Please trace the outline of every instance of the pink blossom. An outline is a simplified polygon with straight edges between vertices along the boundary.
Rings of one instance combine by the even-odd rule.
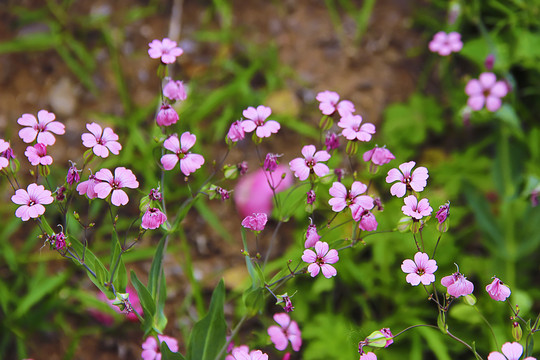
[[[428,176],[429,177],[427,168],[423,167],[419,167],[411,173],[412,168],[416,165],[414,161],[410,161],[399,165],[399,170],[395,168],[391,169],[388,173],[386,180],[387,183],[391,183],[395,181],[399,181],[397,183],[393,184],[390,190],[391,194],[398,197],[403,197],[408,189],[419,192],[423,190],[427,183]]]
[[[271,340],[274,344],[277,350],[284,351],[287,347],[290,340],[293,351],[299,351],[302,344],[301,332],[296,321],[291,321],[290,316],[286,313],[277,313],[279,314],[274,314],[273,318],[280,326],[273,325],[269,327],[267,331],[269,336]]]
[[[268,360],[268,355],[259,350],[255,350],[248,353],[241,349],[235,349],[237,348],[233,349],[232,354],[234,360]]]
[[[493,112],[498,110],[501,106],[501,98],[507,95],[508,91],[507,85],[502,81],[497,81],[495,74],[489,72],[480,73],[479,79],[471,79],[466,86],[465,91],[469,98],[467,102],[471,109],[476,111],[481,110],[485,105],[487,110]]]
[[[161,157],[161,162],[165,170],[170,170],[174,168],[179,160],[180,164],[180,169],[185,176],[189,176],[203,165],[205,161],[203,156],[198,154],[194,154],[188,151],[194,146],[197,137],[189,132],[184,132],[181,136],[179,141],[177,134],[175,134],[169,137],[163,144],[165,148],[175,153],[173,154],[167,154]]]
[[[438,267],[435,260],[429,258],[429,257],[426,253],[417,252],[414,257],[414,261],[409,259],[404,260],[401,266],[402,271],[408,274],[405,280],[413,286],[417,286],[420,282],[424,285],[428,285],[435,281],[435,277],[433,274],[437,269]]]
[[[325,146],[327,151],[330,151],[339,148],[340,144],[339,142],[339,138],[337,134],[332,132],[333,133],[328,133],[325,138]]]
[[[354,220],[359,222],[359,229],[366,231],[373,231],[377,229],[378,223],[374,215],[368,210],[360,206],[356,206],[352,214]]]
[[[517,342],[508,342],[502,345],[502,354],[499,352],[491,352],[488,356],[487,360],[519,360],[523,353],[523,349],[522,345]],[[532,357],[527,357],[522,360],[536,360],[536,358]]]
[[[164,341],[172,352],[178,352],[178,341],[174,338],[162,335],[157,335],[159,342],[152,336],[148,337],[142,345],[143,352],[142,350],[141,356],[143,360],[161,360],[162,356],[160,349],[160,344]]]
[[[80,195],[86,194],[89,199],[93,199],[97,197],[97,194],[94,188],[99,182],[95,177],[95,175],[90,175],[88,180],[82,182],[78,184],[76,189]]]
[[[0,139],[0,170],[1,170],[9,165],[9,160],[7,156],[3,156],[6,151],[10,148],[10,143],[2,139]]]
[[[173,108],[168,104],[163,104],[158,112],[156,116],[156,122],[158,126],[169,126],[174,124],[179,120],[179,116],[175,109]]]
[[[156,39],[149,43],[149,47],[148,53],[150,57],[154,59],[161,58],[161,62],[165,64],[170,64],[175,62],[177,57],[181,56],[183,53],[183,49],[177,47],[177,43],[165,37],[162,41]]]
[[[72,185],[79,182],[80,181],[80,177],[79,170],[76,168],[75,163],[71,162],[71,165],[69,169],[68,170],[66,177],[66,182],[70,185]]]
[[[55,142],[55,137],[52,133],[59,135],[65,134],[65,125],[55,120],[55,114],[44,110],[40,110],[37,115],[38,121],[33,114],[23,114],[18,120],[18,125],[27,126],[19,131],[19,136],[25,143],[29,143],[33,141],[37,138],[37,142],[46,145],[53,145]]]
[[[372,197],[365,195],[360,195],[367,191],[367,186],[359,181],[354,181],[349,191],[341,182],[334,182],[332,186],[329,190],[329,194],[333,197],[329,201],[329,205],[331,205],[334,212],[341,212],[346,207],[351,208],[351,211],[359,211],[358,206],[368,210],[372,209],[374,205]]]
[[[349,140],[370,141],[372,136],[376,131],[374,124],[368,123],[362,124],[362,117],[359,115],[348,114],[341,118],[337,125],[343,129],[342,134],[345,138]]]
[[[331,265],[337,262],[339,258],[337,250],[333,249],[329,250],[329,245],[325,242],[318,241],[315,245],[315,253],[313,250],[309,249],[304,250],[302,257],[302,261],[309,263],[308,270],[312,277],[314,277],[322,270],[324,277],[329,278],[335,276],[337,273],[336,269]]]
[[[306,237],[305,244],[304,243],[305,248],[309,248],[312,247],[320,240],[321,236],[318,234],[317,229],[315,224],[310,224],[307,229],[306,233]]]
[[[316,199],[316,194],[314,190],[312,189],[310,189],[306,194],[306,203],[309,205],[311,205],[315,203]]]
[[[52,164],[53,160],[51,156],[47,155],[46,147],[43,143],[38,143],[33,146],[27,146],[25,153],[30,163],[34,166],[41,165],[48,165]]]
[[[306,180],[312,172],[313,173],[320,177],[327,175],[330,171],[327,165],[320,163],[330,159],[330,154],[323,150],[316,152],[316,147],[313,145],[307,145],[302,148],[302,154],[305,158],[297,158],[290,161],[289,165],[291,169],[300,180]]]
[[[229,352],[230,350],[231,352],[235,350],[239,352],[243,352],[247,354],[249,357],[249,347],[246,345],[242,345],[235,347],[233,345],[232,349],[228,350],[230,349],[226,350]],[[232,354],[225,356],[225,360],[235,360],[235,358]],[[229,345],[229,348],[232,344],[232,341]]]
[[[317,94],[316,98],[320,103],[319,108],[324,115],[331,115],[337,110],[342,117],[349,114],[353,113],[355,111],[355,107],[353,103],[347,100],[339,101],[339,96],[336,92],[328,91],[324,91]]]
[[[503,284],[503,282],[496,277],[494,277],[493,282],[489,284],[486,286],[486,290],[492,299],[499,301],[504,301],[510,296],[511,292],[510,288],[507,286]]]
[[[388,163],[396,157],[388,150],[384,147],[381,148],[377,146],[376,147],[368,151],[363,154],[363,159],[365,162],[372,161],[373,164],[381,166]]]
[[[132,310],[131,312],[121,311],[118,306],[112,304],[116,301],[113,299],[108,299],[104,293],[100,291],[97,295],[98,299],[107,303],[116,313],[125,315],[128,320],[132,322],[139,322],[137,315]],[[136,312],[143,316],[143,309],[139,299],[137,293],[133,287],[127,285],[126,292],[129,296],[129,300],[131,305]],[[99,322],[107,326],[111,326],[114,322],[114,317],[105,312],[95,309],[89,309],[89,313]]]
[[[123,167],[117,167],[113,175],[111,171],[107,169],[100,169],[95,175],[95,179],[100,181],[102,181],[95,185],[94,189],[100,199],[105,199],[112,191],[111,199],[111,203],[116,206],[125,205],[128,203],[129,199],[123,188],[125,187],[134,189],[138,188],[139,184],[135,176],[132,171]]]
[[[259,105],[256,109],[253,107],[249,107],[243,111],[243,116],[247,118],[247,120],[242,121],[241,125],[244,131],[249,133],[256,130],[256,136],[260,138],[270,137],[272,133],[277,133],[280,128],[280,124],[277,121],[271,120],[266,121],[272,112],[270,108],[262,105]]]
[[[243,227],[254,231],[262,231],[264,228],[267,222],[267,215],[264,213],[254,213],[250,216],[248,216],[244,218],[241,224]]]
[[[278,165],[278,158],[282,156],[282,153],[281,155],[272,153],[268,153],[265,158],[263,165],[263,168],[265,171],[272,172],[276,170]]]
[[[429,44],[430,51],[435,52],[442,56],[446,56],[454,52],[458,52],[462,49],[463,45],[460,34],[456,32],[447,33],[440,31],[434,35],[433,39]]]
[[[95,155],[105,158],[109,156],[109,151],[117,156],[122,148],[121,144],[117,140],[119,139],[117,134],[109,127],[102,129],[100,125],[94,122],[85,126],[91,133],[85,133],[81,136],[84,146],[92,149]]]
[[[368,353],[363,354],[360,356],[360,360],[377,360],[377,356],[372,352],[368,352]]]
[[[404,201],[405,205],[402,206],[402,211],[405,215],[413,217],[415,219],[420,220],[424,216],[430,216],[433,210],[429,205],[429,201],[425,198],[418,201],[415,195],[410,195],[406,197],[405,196]]]
[[[184,101],[187,97],[186,91],[185,89],[182,81],[175,81],[171,79],[168,82],[165,86],[163,90],[163,95],[172,100],[179,100]]]
[[[157,208],[149,207],[146,211],[142,217],[141,227],[145,229],[155,229],[162,225],[167,219],[166,215]]]
[[[244,139],[245,138],[245,134],[244,130],[242,126],[242,121],[238,120],[231,124],[230,128],[226,137],[232,142],[237,142]]]
[[[12,202],[21,206],[16,210],[15,215],[23,221],[27,221],[31,218],[37,218],[46,212],[43,204],[51,204],[54,200],[50,191],[45,189],[43,185],[38,185],[33,183],[28,185],[27,190],[21,189],[16,190],[15,194],[11,198]]]
[[[447,292],[452,296],[457,297],[468,295],[472,293],[474,289],[474,286],[472,282],[468,281],[464,275],[458,272],[451,275],[446,276],[441,279],[441,284],[447,288]]]

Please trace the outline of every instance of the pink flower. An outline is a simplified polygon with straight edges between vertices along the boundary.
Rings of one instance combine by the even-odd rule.
[[[370,141],[373,134],[375,134],[376,130],[374,125],[370,123],[366,123],[361,125],[362,121],[362,117],[359,115],[347,114],[339,121],[337,125],[343,129],[342,134],[345,138],[349,140]]]
[[[441,284],[447,288],[447,292],[452,296],[457,297],[468,295],[472,293],[474,289],[473,283],[467,280],[463,274],[457,272],[452,275],[446,276],[441,279]]]
[[[156,122],[158,126],[169,126],[176,123],[179,120],[179,116],[175,109],[173,108],[168,104],[163,104],[158,112],[156,116]]]
[[[499,352],[491,352],[488,356],[488,360],[519,360],[523,352],[523,346],[517,342],[508,342],[502,345],[502,354]],[[522,360],[536,360],[536,358],[532,357],[528,357]]]
[[[234,350],[233,348],[232,355],[234,360],[268,360],[268,356],[266,353],[262,353],[262,351],[258,350],[251,351],[250,353],[245,352],[244,350],[235,348]]]
[[[151,336],[146,339],[142,346],[143,352],[142,350],[141,356],[143,360],[161,360],[162,356],[160,349],[160,344],[164,341],[172,352],[178,352],[178,341],[174,338],[162,335],[157,335],[159,342],[155,339],[157,338]]]
[[[307,229],[306,233],[306,237],[305,244],[304,243],[305,248],[309,248],[312,247],[320,240],[321,236],[318,234],[317,229],[315,224],[310,224]]]
[[[363,154],[363,159],[365,162],[372,161],[373,164],[381,166],[388,163],[396,157],[388,150],[384,147],[381,148],[377,146],[376,147],[368,151]]]
[[[9,164],[9,160],[7,156],[3,156],[6,151],[10,148],[10,143],[2,139],[0,139],[0,170],[8,166]]]
[[[243,116],[247,118],[247,120],[242,121],[241,125],[244,131],[249,133],[256,130],[256,136],[260,138],[270,137],[272,133],[277,133],[280,128],[280,124],[276,121],[272,120],[265,121],[271,115],[271,109],[260,104],[256,109],[253,107],[249,107],[243,111]]]
[[[334,212],[341,212],[345,207],[349,207],[353,211],[359,211],[358,206],[368,210],[372,209],[374,205],[372,197],[365,195],[361,195],[367,190],[367,186],[359,181],[354,181],[349,191],[341,182],[334,182],[332,186],[329,190],[329,194],[333,197],[329,201],[329,205],[331,205]]]
[[[314,190],[312,189],[310,189],[306,194],[306,203],[309,205],[313,205],[316,200],[316,194]]]
[[[395,168],[391,169],[388,173],[386,180],[387,183],[391,183],[395,181],[399,181],[397,183],[393,184],[390,190],[391,194],[398,197],[403,197],[408,189],[411,189],[418,192],[423,190],[427,183],[427,178],[429,177],[427,168],[423,167],[419,167],[411,173],[412,168],[416,165],[414,161],[410,161],[399,165],[399,170]]]
[[[118,306],[112,304],[116,301],[113,299],[108,299],[107,296],[100,291],[97,295],[98,299],[107,303],[116,313],[125,315],[128,320],[132,322],[139,322],[137,315],[133,312],[121,311]],[[99,322],[107,326],[111,326],[114,322],[114,317],[108,313],[95,309],[89,309],[89,313]],[[143,315],[143,309],[139,299],[137,293],[133,287],[127,285],[126,289],[126,293],[129,294],[129,300],[132,307],[141,315]]]
[[[244,139],[245,135],[244,129],[243,129],[242,125],[242,121],[238,120],[231,124],[230,128],[226,137],[232,142],[237,142]]]
[[[499,301],[504,301],[510,296],[511,292],[510,288],[507,286],[503,284],[503,282],[496,277],[494,277],[493,282],[489,284],[486,286],[486,290],[492,299]]]
[[[463,45],[460,34],[456,32],[447,33],[440,31],[434,35],[433,39],[429,44],[430,51],[435,52],[442,56],[446,56],[454,52],[458,52],[462,49]]]
[[[19,136],[25,143],[29,143],[33,141],[37,138],[37,142],[46,145],[53,145],[55,142],[55,137],[52,133],[59,135],[65,134],[65,127],[62,123],[55,121],[55,114],[44,110],[40,110],[37,115],[39,120],[36,120],[35,116],[31,114],[23,114],[18,120],[18,125],[27,126],[19,131]]]
[[[366,231],[373,231],[377,229],[378,224],[376,219],[374,215],[368,210],[358,205],[352,215],[354,220],[359,222],[359,229]]]
[[[94,188],[99,182],[95,177],[95,175],[90,175],[88,180],[82,182],[78,184],[76,189],[80,195],[86,194],[89,199],[93,199],[97,197],[97,194]]]
[[[438,223],[441,224],[446,221],[447,218],[449,214],[449,209],[450,203],[448,202],[445,204],[440,206],[438,212],[437,210],[436,216]]]
[[[179,100],[184,101],[187,97],[187,95],[182,81],[175,81],[171,79],[165,86],[163,90],[163,95],[172,100]]]
[[[277,350],[283,351],[288,347],[289,340],[294,351],[299,351],[302,344],[301,333],[297,323],[295,321],[291,321],[290,316],[286,313],[277,313],[279,314],[274,314],[273,318],[280,326],[273,325],[269,327],[267,331],[269,335],[271,340],[274,344]]]
[[[313,278],[322,270],[324,277],[329,278],[335,276],[337,273],[336,269],[330,265],[336,263],[339,259],[337,250],[333,249],[329,250],[329,245],[325,242],[318,241],[315,245],[315,252],[310,249],[304,250],[302,257],[302,261],[309,263],[308,270]]]
[[[76,168],[75,163],[71,162],[71,165],[69,169],[68,170],[66,177],[66,182],[70,185],[72,185],[79,182],[80,180],[79,170]]]
[[[432,213],[433,209],[429,205],[429,201],[425,198],[418,201],[415,195],[410,195],[406,197],[405,196],[404,201],[405,205],[402,206],[402,211],[405,215],[413,217],[415,219],[420,220],[424,216],[428,216]]]
[[[267,215],[264,213],[254,213],[250,216],[248,216],[244,218],[241,224],[243,227],[254,231],[262,231],[264,228],[267,222]]]
[[[109,156],[109,151],[117,156],[122,148],[121,144],[117,141],[119,138],[109,126],[102,130],[101,126],[94,122],[86,125],[86,128],[91,132],[82,134],[81,136],[84,146],[92,149],[95,155],[105,158]]]
[[[263,165],[263,168],[265,171],[272,172],[276,170],[278,165],[278,158],[282,156],[282,155],[272,153],[268,153],[265,158]]]
[[[43,204],[51,204],[54,200],[50,191],[45,189],[43,185],[38,185],[34,183],[28,185],[27,190],[21,189],[16,190],[15,194],[11,198],[12,202],[21,206],[16,210],[15,215],[23,221],[27,221],[31,218],[37,218],[46,212]]]
[[[471,79],[466,86],[465,91],[469,98],[467,102],[471,109],[477,111],[482,109],[485,105],[487,110],[493,112],[498,110],[501,106],[501,98],[507,95],[508,91],[507,85],[502,81],[497,81],[495,74],[488,72],[480,74],[479,79]]]
[[[183,174],[187,176],[199,169],[205,162],[204,157],[198,154],[194,154],[188,151],[194,146],[197,137],[189,132],[184,132],[179,140],[177,135],[175,134],[169,137],[164,143],[164,147],[175,154],[167,154],[161,157],[161,162],[165,170],[170,170],[174,168],[179,160],[180,163],[180,168]]]
[[[360,360],[377,360],[377,356],[372,352],[368,352],[368,353],[363,354],[360,356]]]
[[[340,144],[339,142],[339,138],[337,134],[332,132],[333,133],[328,133],[325,138],[325,146],[327,151],[330,151],[339,148]]]
[[[438,267],[435,260],[429,258],[429,257],[426,253],[417,252],[414,257],[414,261],[409,259],[404,260],[401,266],[402,271],[408,274],[405,280],[413,286],[417,286],[420,282],[424,285],[428,285],[435,281],[435,277],[433,274],[437,269]]]
[[[355,107],[353,103],[347,100],[339,101],[339,96],[336,92],[328,91],[324,91],[317,94],[316,98],[320,103],[319,108],[324,115],[331,115],[337,110],[342,117],[349,114],[353,113],[355,111]]]
[[[95,179],[101,181],[93,187],[99,198],[104,199],[112,192],[111,199],[111,203],[116,206],[125,205],[128,203],[129,199],[123,188],[125,187],[134,189],[138,188],[139,184],[135,176],[132,171],[123,167],[117,167],[113,175],[111,171],[107,169],[100,169],[95,175]]]
[[[161,62],[165,64],[170,64],[175,62],[177,57],[181,56],[183,54],[183,50],[179,47],[177,47],[177,43],[165,37],[162,41],[156,39],[149,43],[149,47],[148,53],[150,57],[154,59],[161,58]]]
[[[305,158],[297,158],[290,161],[289,165],[291,169],[300,180],[306,180],[312,172],[313,173],[320,177],[327,175],[330,171],[327,165],[320,163],[330,159],[330,154],[323,150],[316,152],[316,147],[313,145],[307,145],[302,148],[302,154]]]
[[[28,146],[25,153],[29,161],[33,166],[42,165],[48,165],[52,164],[53,160],[51,156],[47,155],[46,147],[43,143],[38,143],[33,146]]]
[[[142,217],[141,227],[145,229],[155,229],[162,225],[167,219],[166,215],[157,208],[149,207],[146,211]]]

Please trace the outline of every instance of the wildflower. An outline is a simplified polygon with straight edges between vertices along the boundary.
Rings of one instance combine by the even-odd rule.
[[[458,271],[452,275],[446,276],[441,279],[441,284],[447,288],[447,292],[452,296],[457,297],[468,295],[472,293],[474,289],[473,283],[467,280],[465,276]]]
[[[314,277],[322,270],[324,276],[328,278],[335,276],[337,273],[336,269],[331,265],[337,262],[339,258],[337,250],[333,249],[329,250],[329,245],[325,242],[318,241],[315,245],[315,253],[313,250],[309,249],[304,250],[302,257],[302,261],[309,263],[308,270],[312,277]]]
[[[293,351],[299,351],[302,344],[301,333],[297,323],[291,320],[289,315],[286,313],[277,313],[279,314],[274,314],[273,318],[280,326],[273,325],[269,327],[267,331],[269,336],[271,340],[274,344],[277,350],[284,351],[287,347],[290,340]]]
[[[167,219],[166,215],[157,208],[149,207],[146,211],[142,217],[141,227],[145,229],[155,229],[162,225]]]
[[[9,160],[8,156],[3,155],[7,153],[10,148],[10,143],[2,139],[0,139],[0,170],[8,166],[9,164]]]
[[[276,304],[283,304],[284,309],[287,313],[293,311],[294,309],[293,305],[291,300],[287,293],[286,293],[282,295],[277,295],[278,301],[277,300]]]
[[[306,197],[306,201],[308,205],[312,205],[315,201],[316,199],[316,195],[313,189],[311,189],[306,193],[307,199]]]
[[[387,338],[386,343],[384,347],[386,348],[391,345],[394,341],[393,340],[393,335],[390,329],[391,328],[383,328],[379,331]]]
[[[374,164],[380,166],[388,163],[396,157],[388,150],[384,147],[381,148],[377,146],[376,147],[368,151],[363,154],[363,160],[366,162],[370,161]]]
[[[247,354],[249,357],[249,347],[246,345],[242,345],[235,347],[234,344],[230,350],[228,347],[227,352],[231,352],[235,350]],[[225,360],[235,360],[235,358],[232,354],[225,356]],[[229,345],[229,348],[232,344],[232,341]]]
[[[31,218],[37,218],[45,213],[45,207],[42,205],[51,204],[54,200],[51,191],[45,189],[44,185],[38,185],[33,183],[28,185],[27,190],[21,189],[16,190],[15,194],[11,198],[12,202],[21,206],[16,210],[15,215],[23,221],[27,221]]]
[[[241,224],[243,227],[254,231],[262,231],[264,228],[267,222],[267,215],[264,213],[254,213],[250,216],[248,216],[244,218]]]
[[[361,125],[363,118],[359,115],[348,114],[341,118],[337,125],[343,129],[342,134],[345,138],[349,140],[370,141],[373,134],[375,134],[376,130],[374,125],[370,123],[366,123]]]
[[[123,167],[117,167],[113,175],[111,171],[107,169],[100,169],[95,175],[95,179],[100,181],[102,181],[95,185],[94,189],[100,199],[105,199],[112,191],[111,199],[111,203],[116,206],[125,205],[128,203],[129,199],[123,188],[125,187],[134,189],[138,188],[139,184],[135,176],[132,171]]]
[[[433,38],[429,44],[430,51],[435,52],[442,56],[446,56],[451,54],[453,52],[458,52],[462,49],[463,45],[460,33],[454,32],[446,33],[442,31],[436,33]]]
[[[239,171],[239,175],[242,176],[246,174],[248,170],[248,163],[245,161],[243,161],[239,163],[238,162],[237,167]]]
[[[179,140],[177,135],[175,134],[169,137],[163,144],[165,148],[175,153],[173,154],[167,154],[161,157],[161,162],[165,170],[170,170],[174,168],[178,161],[180,162],[180,168],[183,174],[187,176],[199,169],[204,163],[204,157],[198,154],[194,154],[188,151],[192,148],[196,141],[196,136],[188,132],[184,132]]]
[[[175,81],[171,79],[168,82],[165,86],[163,90],[163,95],[172,100],[179,100],[184,101],[187,97],[186,91],[185,89],[182,81]]]
[[[313,173],[320,177],[327,175],[330,171],[327,165],[320,163],[330,159],[330,154],[323,150],[316,152],[316,147],[313,145],[307,145],[302,148],[302,154],[305,158],[297,158],[290,161],[289,165],[291,169],[300,180],[306,180],[312,172]]]
[[[492,299],[499,301],[504,301],[510,296],[511,292],[510,288],[507,286],[503,284],[503,282],[496,277],[494,277],[492,283],[491,283],[486,286],[486,290]]]
[[[245,138],[245,134],[244,130],[242,126],[242,121],[238,120],[231,124],[231,125],[227,134],[226,138],[232,142],[237,142],[244,139]]]
[[[425,198],[418,201],[415,195],[410,195],[406,197],[405,196],[404,201],[405,205],[402,206],[402,211],[405,215],[410,216],[419,221],[423,216],[429,216],[432,212],[433,209],[429,206],[429,201]]]
[[[126,293],[121,296],[126,297],[130,302],[125,301],[124,304],[130,305],[130,309],[124,306],[124,311],[120,310],[119,306],[112,304],[117,300],[113,299],[108,299],[104,292],[99,291],[96,297],[100,300],[107,303],[110,307],[113,310],[117,313],[125,315],[128,321],[133,322],[138,322],[139,320],[134,311],[143,316],[143,309],[136,291],[134,288],[128,285],[126,288]],[[107,326],[111,326],[114,322],[114,317],[103,311],[91,308],[89,311],[94,318],[101,323]]]
[[[83,145],[89,148],[92,148],[94,154],[103,158],[109,157],[109,151],[117,156],[122,148],[121,144],[117,140],[119,139],[117,134],[109,127],[102,129],[100,125],[94,122],[85,126],[91,132],[82,134]]]
[[[66,189],[64,186],[59,186],[61,187],[57,187],[56,194],[56,201],[62,202],[65,198],[65,194],[64,193]]]
[[[23,114],[17,121],[19,125],[26,126],[19,131],[19,136],[25,143],[29,143],[33,141],[37,138],[37,142],[46,145],[53,145],[55,142],[55,137],[52,133],[59,135],[65,134],[65,125],[55,120],[55,114],[44,110],[40,110],[37,115],[38,119],[32,114]]]
[[[366,231],[373,231],[377,229],[378,224],[375,217],[372,212],[360,206],[356,206],[352,214],[354,220],[359,222],[359,229]]]
[[[447,203],[440,206],[439,209],[435,215],[439,224],[437,229],[441,232],[446,232],[448,228],[448,224],[447,220],[449,215],[449,210],[450,202],[448,201]]]
[[[268,153],[265,158],[263,166],[263,169],[266,171],[271,172],[275,171],[278,165],[278,158],[282,156],[282,155],[275,154],[271,153]]]
[[[177,47],[177,43],[165,37],[162,41],[156,39],[149,43],[149,47],[148,53],[150,57],[154,59],[161,58],[161,62],[165,64],[170,64],[175,62],[177,57],[181,56],[183,53],[183,49]]]
[[[486,70],[491,71],[493,68],[495,62],[495,58],[494,54],[489,54],[486,58],[484,62],[484,66],[486,67]]]
[[[322,237],[318,234],[317,230],[316,225],[312,223],[312,224],[308,225],[308,227],[306,233],[306,238],[305,245],[304,243],[305,248],[310,248],[314,246],[320,239]]]
[[[433,274],[437,269],[438,267],[435,260],[429,258],[429,257],[426,253],[417,252],[414,257],[414,261],[409,259],[404,260],[401,266],[402,271],[408,274],[405,280],[413,286],[417,286],[420,282],[424,285],[428,285],[435,281],[435,277]]]
[[[158,112],[156,116],[156,122],[158,126],[169,126],[176,123],[179,120],[179,116],[175,109],[173,108],[168,104],[163,104]]]
[[[57,250],[61,251],[62,250],[66,247],[66,237],[64,233],[63,232],[59,232],[61,233],[55,234],[54,239],[54,245],[56,249]]]
[[[332,132],[333,133],[328,133],[325,138],[325,146],[327,151],[330,151],[339,148],[339,138],[337,134]]]
[[[497,81],[495,74],[489,72],[485,72],[480,75],[478,79],[471,79],[467,84],[465,88],[465,92],[469,97],[467,103],[471,109],[476,111],[480,110],[485,106],[487,110],[493,112],[498,110],[501,106],[501,98],[507,95],[508,91],[507,85],[502,81]]]
[[[174,338],[163,335],[157,335],[159,342],[152,336],[148,337],[142,345],[143,352],[142,350],[141,356],[143,360],[161,360],[161,356],[160,345],[164,341],[172,352],[178,352],[178,341]]]
[[[353,103],[347,100],[339,101],[339,96],[336,92],[328,91],[324,91],[317,94],[316,98],[320,103],[319,108],[324,115],[332,115],[337,110],[341,117],[346,115],[351,114],[355,111],[355,107]]]
[[[280,124],[276,121],[272,120],[265,121],[271,115],[271,109],[260,104],[256,109],[253,107],[249,107],[243,111],[243,116],[247,118],[247,120],[242,121],[241,125],[244,131],[249,133],[256,130],[256,136],[260,138],[269,137],[273,133],[277,133],[280,128]]]
[[[259,350],[255,350],[248,353],[240,349],[233,349],[232,354],[234,360],[268,360],[268,355]]]
[[[150,200],[161,201],[162,199],[162,195],[160,191],[159,192],[159,188],[156,189],[152,188],[149,194],[149,198]]]
[[[334,182],[332,186],[329,190],[329,194],[333,197],[329,201],[333,211],[340,212],[346,207],[351,208],[351,211],[356,210],[357,205],[363,208],[369,210],[373,208],[373,200],[370,196],[362,195],[367,189],[366,185],[359,181],[354,181],[349,191],[341,182]]]
[[[38,143],[33,146],[27,146],[25,153],[30,163],[34,166],[41,165],[48,165],[52,164],[53,160],[51,156],[47,155],[46,147],[43,143]]]
[[[97,197],[97,194],[94,188],[99,182],[95,177],[95,175],[90,175],[88,180],[82,182],[78,184],[76,189],[80,195],[86,194],[89,199],[93,199]]]
[[[377,360],[377,356],[372,352],[367,352],[369,353],[365,353],[360,356],[360,360]]]
[[[71,163],[71,165],[68,171],[66,178],[66,182],[70,185],[72,185],[79,182],[80,180],[79,170],[76,168],[75,163]]]
[[[517,342],[508,342],[502,345],[502,354],[499,352],[491,352],[488,356],[487,360],[519,360],[523,352],[523,346]],[[528,357],[522,360],[536,360],[536,358],[532,357]]]
[[[423,190],[427,183],[427,178],[429,177],[427,168],[423,167],[418,167],[411,173],[412,168],[416,165],[414,161],[410,161],[399,165],[399,170],[395,168],[391,169],[388,173],[386,180],[387,183],[391,183],[395,181],[399,181],[397,183],[393,184],[390,190],[391,194],[398,197],[403,197],[408,189],[419,192]]]

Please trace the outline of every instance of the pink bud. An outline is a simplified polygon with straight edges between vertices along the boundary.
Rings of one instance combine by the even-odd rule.
[[[176,123],[179,119],[179,117],[177,113],[170,105],[166,104],[165,104],[163,105],[162,105],[157,115],[156,120],[157,124],[160,126],[169,126]]]

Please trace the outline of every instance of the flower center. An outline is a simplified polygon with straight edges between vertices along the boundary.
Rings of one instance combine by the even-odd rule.
[[[306,159],[305,162],[306,166],[310,167],[308,168],[313,168],[313,167],[316,163],[317,162],[313,159]]]

